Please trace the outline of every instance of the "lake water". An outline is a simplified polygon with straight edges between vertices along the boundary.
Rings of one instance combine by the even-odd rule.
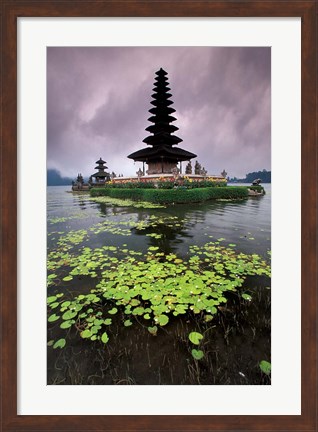
[[[187,331],[197,329],[199,324],[191,319],[183,316],[174,322],[155,338],[149,334],[145,336],[142,330],[121,332],[117,326],[118,344],[114,347],[107,347],[111,365],[105,357],[105,352],[93,343],[81,340],[75,332],[68,335],[71,342],[62,352],[48,347],[48,384],[269,384],[268,377],[261,373],[258,366],[260,360],[270,361],[270,285],[268,278],[255,276],[250,291],[256,292],[252,302],[243,304],[230,294],[228,305],[219,312],[214,324],[214,339],[205,347],[208,359],[199,372],[187,357],[185,346],[179,346]],[[271,185],[264,184],[266,195],[239,201],[228,202],[220,201],[211,201],[203,203],[170,206],[166,208],[140,208],[111,205],[92,201],[89,194],[70,192],[71,187],[60,186],[47,188],[47,206],[48,256],[62,247],[72,247],[73,253],[80,252],[85,246],[92,249],[106,246],[114,246],[124,250],[132,250],[145,254],[151,245],[166,255],[172,253],[183,259],[187,259],[191,245],[201,246],[209,242],[218,242],[224,246],[232,245],[238,253],[256,254],[268,261],[271,247]],[[65,282],[52,284],[48,289],[48,296],[64,291],[69,298],[76,294],[89,292],[94,286],[90,278],[81,277]],[[61,330],[55,325],[49,325],[48,339],[56,340]],[[68,272],[67,267],[60,266],[56,272],[60,282]],[[73,238],[65,240],[66,233],[73,233]],[[157,221],[149,226],[149,220]]]
[[[130,220],[135,222],[145,220],[150,214],[178,217],[181,224],[167,230],[164,242],[159,242],[166,252],[172,250],[182,255],[186,254],[187,247],[193,243],[201,244],[211,239],[225,238],[225,243],[236,243],[239,249],[246,253],[257,253],[263,255],[270,249],[271,209],[271,186],[265,183],[266,196],[240,201],[230,202],[212,201],[204,203],[198,203],[191,205],[181,204],[161,209],[142,209],[108,206],[90,201],[88,194],[80,194],[70,193],[70,187],[60,186],[48,187],[47,194],[48,233],[55,231],[86,229],[95,224],[108,220],[115,223]],[[124,241],[134,247],[145,251],[149,245],[154,243],[151,238],[137,234],[132,231],[132,235]],[[100,236],[92,235],[90,240],[93,244],[122,243],[122,239],[115,235],[103,232]],[[57,222],[62,218],[66,218],[65,221]]]

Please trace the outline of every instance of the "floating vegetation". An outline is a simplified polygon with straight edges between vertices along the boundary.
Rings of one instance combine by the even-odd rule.
[[[164,208],[165,206],[161,204],[159,204],[143,201],[135,201],[128,199],[124,199],[114,198],[107,196],[102,196],[100,197],[95,197],[87,198],[88,200],[93,201],[97,203],[107,204],[116,206],[121,207],[128,207],[143,208],[147,209],[156,208]]]
[[[87,219],[88,217],[88,215],[83,213],[76,213],[78,214],[68,216],[60,217],[53,217],[48,219],[48,223],[51,224],[62,223],[71,220],[76,220]]]
[[[247,277],[256,275],[270,277],[269,264],[256,254],[249,254],[238,253],[233,247],[220,246],[221,237],[218,242],[209,242],[201,246],[190,246],[186,260],[172,253],[163,254],[157,246],[150,246],[145,254],[141,252],[111,245],[97,248],[83,247],[72,253],[67,248],[67,244],[75,245],[87,237],[85,229],[67,234],[58,244],[66,251],[50,253],[48,269],[53,271],[48,277],[49,285],[60,285],[66,288],[69,281],[75,286],[77,278],[87,277],[92,279],[94,288],[71,299],[62,299],[64,293],[47,297],[49,313],[48,321],[54,325],[58,324],[61,329],[75,328],[83,339],[105,343],[111,342],[111,336],[105,329],[112,324],[112,316],[118,316],[124,327],[130,327],[137,322],[142,324],[154,337],[161,328],[168,325],[169,321],[180,315],[192,314],[208,323],[218,311],[218,307],[227,302],[226,292],[235,291],[244,299],[250,301],[251,297],[245,292],[241,295],[238,290],[242,287]],[[188,337],[192,343],[198,346],[203,336],[199,333],[192,332]],[[192,356],[197,360],[204,358],[201,350],[193,349]],[[64,338],[53,343],[53,348],[64,348]],[[64,277],[57,271],[62,262]],[[150,218],[147,222],[159,223]]]
[[[55,249],[48,253],[47,266],[48,271],[54,271],[62,267],[69,266],[71,261],[78,252],[77,246],[88,241],[90,235],[97,235],[102,233],[106,233],[123,236],[130,236],[134,233],[143,233],[147,236],[157,240],[161,239],[165,234],[152,231],[158,230],[162,227],[174,229],[177,225],[178,227],[187,222],[187,218],[181,219],[176,216],[165,215],[151,216],[146,216],[144,220],[133,220],[130,218],[115,221],[107,220],[94,224],[88,229],[74,230],[70,231],[66,234],[63,232],[54,232],[55,236],[59,236],[57,240]],[[54,273],[48,275],[48,286],[53,285],[58,276]],[[145,232],[150,230],[153,232]]]

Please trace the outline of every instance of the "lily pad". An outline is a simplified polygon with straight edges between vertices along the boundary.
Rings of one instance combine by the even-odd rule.
[[[201,360],[204,356],[204,354],[202,350],[200,350],[192,349],[191,353],[194,358],[194,359],[199,360]]]
[[[77,316],[77,311],[73,311],[69,310],[67,311],[62,315],[62,319],[64,320],[68,320],[72,319]]]
[[[60,339],[54,343],[53,348],[53,349],[60,348],[60,349],[64,348],[66,344],[66,340],[63,338]]]
[[[109,341],[109,338],[106,332],[104,332],[101,337],[102,342],[105,344]]]
[[[268,362],[264,360],[262,360],[259,364],[259,366],[262,372],[266,374],[266,375],[270,375],[271,371],[271,363]]]
[[[80,334],[82,338],[90,338],[92,336],[92,332],[88,329],[85,330],[80,333]]]
[[[153,335],[155,336],[157,334],[158,328],[157,326],[152,326],[154,327],[148,327],[148,331]]]
[[[67,329],[71,327],[73,323],[73,321],[69,320],[68,321],[64,321],[60,324],[60,328],[65,329]]]
[[[198,345],[199,345],[201,340],[203,339],[203,335],[197,332],[191,332],[188,337],[189,337],[189,339],[193,344]]]
[[[162,326],[166,325],[169,321],[169,319],[167,315],[161,314],[163,315],[158,316],[158,323],[161,327]]]
[[[54,322],[56,321],[61,317],[56,315],[57,314],[53,314],[48,317],[48,322]]]
[[[50,304],[55,302],[57,298],[57,296],[51,296],[47,298],[47,303]]]

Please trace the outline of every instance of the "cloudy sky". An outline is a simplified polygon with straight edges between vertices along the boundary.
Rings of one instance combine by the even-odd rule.
[[[133,176],[142,164],[128,159],[126,155],[147,146],[141,141],[150,134],[144,130],[150,125],[148,121],[152,90],[156,71],[161,67],[167,71],[177,121],[173,124],[180,128],[175,134],[184,140],[178,146],[198,155],[198,160],[207,170],[209,174],[219,174],[224,168],[230,177],[245,177],[245,173],[265,169],[270,170],[271,155],[270,120],[271,89],[270,74],[271,69],[270,48],[174,47],[55,47],[49,47],[47,53],[47,167],[59,170],[63,176],[75,177],[80,171],[85,177],[94,174],[95,161],[101,157],[106,160],[109,171]]]

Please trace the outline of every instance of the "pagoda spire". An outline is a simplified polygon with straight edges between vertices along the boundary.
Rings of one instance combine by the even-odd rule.
[[[139,150],[129,155],[128,158],[148,164],[148,174],[172,173],[177,168],[177,164],[196,157],[196,155],[183,149],[174,147],[183,140],[174,134],[179,128],[172,124],[177,119],[172,115],[176,110],[172,108],[173,102],[171,99],[171,95],[166,71],[161,68],[156,73],[151,104],[154,106],[148,111],[153,115],[147,119],[152,124],[145,129],[150,133],[143,141],[150,147]]]
[[[154,86],[154,92],[152,95],[153,100],[150,103],[155,106],[148,111],[154,115],[148,119],[148,120],[154,124],[146,128],[145,130],[153,134],[147,137],[142,141],[149,145],[155,146],[165,144],[171,146],[180,142],[182,142],[182,139],[172,134],[180,128],[170,124],[176,120],[171,114],[175,112],[175,109],[170,106],[174,103],[169,99],[173,96],[168,91],[170,90],[166,71],[161,68],[155,74],[156,76]]]

